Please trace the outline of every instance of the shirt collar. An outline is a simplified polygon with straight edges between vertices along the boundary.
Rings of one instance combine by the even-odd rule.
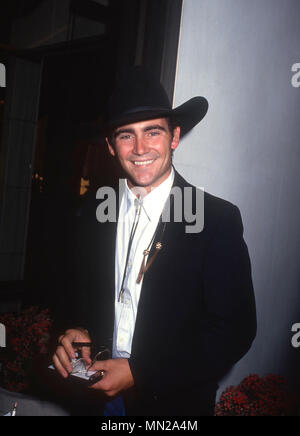
[[[150,193],[146,195],[143,199],[143,207],[144,211],[148,217],[151,221],[155,221],[155,219],[158,219],[162,212],[163,208],[171,190],[174,180],[175,173],[172,165],[171,172],[167,179],[162,182],[159,186],[152,189]],[[125,180],[125,188],[126,208],[128,212],[132,207],[135,207],[135,203],[136,197],[129,187],[128,188],[127,180]]]

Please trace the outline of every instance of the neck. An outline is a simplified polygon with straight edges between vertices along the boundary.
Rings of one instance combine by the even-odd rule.
[[[134,194],[136,197],[140,196],[143,198],[147,195],[154,189],[158,187],[170,176],[172,170],[172,166],[168,171],[164,176],[164,177],[159,179],[159,181],[157,181],[150,185],[146,186],[137,186],[132,183],[128,178],[127,180],[127,184],[129,188]]]

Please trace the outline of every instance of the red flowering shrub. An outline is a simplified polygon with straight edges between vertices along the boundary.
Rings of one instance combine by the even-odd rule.
[[[287,383],[284,378],[271,374],[264,377],[260,377],[256,374],[247,376],[237,387],[230,386],[223,392],[220,399],[215,408],[215,416],[289,416],[298,415],[300,411],[300,398],[288,392],[287,387]]]
[[[7,313],[0,316],[0,323],[4,324],[6,328],[7,342],[7,352],[9,357],[4,360],[2,371],[3,387],[11,391],[20,392],[25,390],[29,385],[29,380],[28,376],[33,360],[40,354],[44,354],[48,351],[47,347],[50,337],[50,330],[52,325],[52,321],[50,315],[49,310],[42,310],[38,307],[32,306],[18,314],[14,313]]]

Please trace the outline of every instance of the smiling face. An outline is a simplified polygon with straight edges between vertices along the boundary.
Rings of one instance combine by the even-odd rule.
[[[171,133],[166,118],[159,118],[130,124],[117,128],[113,134],[113,144],[106,138],[109,150],[112,155],[117,157],[121,165],[127,176],[129,188],[136,186],[145,188],[148,194],[152,187],[157,187],[168,177],[171,171],[172,161],[172,150],[176,149],[179,143],[180,133],[180,127],[176,127]]]

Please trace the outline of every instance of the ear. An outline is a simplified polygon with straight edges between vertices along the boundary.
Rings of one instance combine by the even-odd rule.
[[[179,126],[177,126],[173,131],[173,137],[171,145],[171,149],[175,150],[178,147],[180,138],[180,132],[181,130]]]
[[[106,137],[105,140],[107,144],[109,152],[112,156],[115,156],[116,155],[115,151],[113,147],[110,143],[108,137]]]

